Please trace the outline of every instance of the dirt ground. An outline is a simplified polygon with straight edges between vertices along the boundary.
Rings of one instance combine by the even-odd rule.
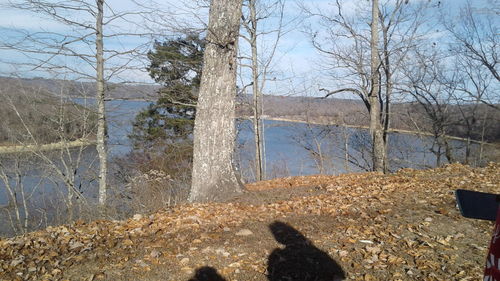
[[[484,168],[475,168],[454,164],[442,168],[422,171],[405,169],[390,175],[368,173],[333,176],[320,175],[277,179],[247,185],[247,191],[229,202],[202,204],[187,204],[146,215],[137,215],[126,221],[101,221],[53,227],[23,236],[0,240],[0,280],[185,280],[195,281],[294,280],[480,280],[494,223],[463,218],[455,207],[454,190],[458,188],[500,193],[500,164],[491,164]]]

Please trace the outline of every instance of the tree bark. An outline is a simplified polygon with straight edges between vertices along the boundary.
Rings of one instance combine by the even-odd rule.
[[[370,111],[370,131],[372,138],[372,147],[373,171],[377,171],[384,172],[384,162],[385,148],[383,135],[383,131],[381,127],[381,118],[380,116],[381,108],[379,100],[380,86],[380,71],[379,73],[380,64],[378,48],[378,23],[379,17],[378,0],[372,0],[371,43],[370,41],[371,51],[371,90],[369,95]]]
[[[107,149],[106,130],[105,107],[104,71],[103,44],[103,10],[104,0],[96,0],[97,7],[96,26],[96,86],[97,90],[96,92],[97,114],[97,131],[96,142],[97,140],[96,148],[98,153],[99,163],[99,204],[104,205],[106,201],[107,185]]]
[[[252,85],[253,95],[254,130],[255,152],[255,158],[256,180],[258,181],[263,180],[264,175],[263,160],[262,130],[261,117],[262,112],[261,101],[261,96],[259,84],[259,72],[257,44],[257,24],[258,22],[256,12],[256,0],[249,0],[250,18],[251,23],[250,34],[250,39],[252,59],[252,79],[253,87]]]
[[[448,161],[448,163],[455,163],[456,161],[453,155],[453,150],[450,143],[449,142],[446,136],[446,135],[443,134],[442,139],[443,137],[443,141],[445,148],[445,155]]]
[[[191,191],[188,199],[192,202],[219,200],[228,196],[242,191],[242,186],[236,175],[233,165],[235,134],[236,63],[237,47],[241,15],[242,0],[212,0],[210,5],[209,22],[207,36],[207,44],[204,57],[204,66],[201,80],[194,131],[193,165]]]
[[[391,107],[392,83],[392,78],[391,63],[388,47],[389,47],[388,30],[382,23],[383,39],[384,65],[385,64],[384,68],[386,84],[385,89],[385,96],[383,126],[383,141],[384,145],[383,158],[383,163],[384,167],[383,170],[386,174],[389,170],[388,151],[389,133],[391,114]]]

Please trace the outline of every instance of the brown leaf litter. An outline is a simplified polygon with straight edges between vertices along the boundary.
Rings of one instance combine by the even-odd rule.
[[[313,261],[317,257],[336,265],[347,280],[480,280],[493,223],[462,218],[455,207],[454,190],[458,188],[500,193],[500,164],[491,164],[483,168],[472,168],[454,163],[438,169],[426,170],[405,169],[393,174],[364,173],[335,176],[319,175],[276,179],[247,185],[248,192],[228,203],[187,204],[167,209],[148,215],[137,215],[127,221],[114,221],[76,222],[70,225],[58,226],[12,238],[0,240],[0,280],[189,280],[200,280],[205,273],[219,273],[219,280],[300,280],[291,276],[326,263]],[[288,245],[273,232],[272,226],[282,224],[302,242]],[[288,261],[276,267],[286,253]],[[292,272],[290,267],[300,268]]]

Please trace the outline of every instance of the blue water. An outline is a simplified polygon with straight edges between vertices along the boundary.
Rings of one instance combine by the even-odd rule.
[[[300,123],[265,120],[264,125],[266,174],[267,178],[315,174],[338,174],[371,170],[371,142],[368,130],[321,125],[311,125]],[[393,171],[403,168],[423,168],[434,167],[436,163],[436,156],[429,151],[433,144],[432,138],[403,134],[389,134],[388,149],[389,169]],[[239,162],[242,167],[243,178],[254,181],[253,167],[254,147],[253,133],[251,122],[247,120],[239,123],[239,133],[238,137],[239,151]],[[454,141],[455,154],[464,154],[463,142]],[[443,164],[447,161],[442,158]]]
[[[147,107],[152,102],[146,101],[124,100],[114,100],[105,102],[107,117],[109,154],[112,156],[121,156],[126,154],[131,151],[131,143],[128,137],[132,130],[132,125],[136,114]],[[82,99],[74,99],[74,101],[82,105],[90,106],[94,104],[94,99]]]
[[[371,144],[367,130],[320,125],[311,125],[300,123],[264,120],[265,173],[268,178],[313,174],[319,173],[334,174],[370,170],[371,161],[370,156]],[[136,114],[147,107],[151,103],[147,101],[114,100],[106,102],[109,141],[108,141],[110,156],[123,156],[132,150],[131,143],[128,137],[132,130],[132,124]],[[430,151],[433,140],[429,137],[420,137],[412,135],[398,134],[389,135],[388,152],[391,170],[408,167],[415,168],[433,167],[437,159]],[[238,120],[237,125],[238,133],[236,159],[244,179],[248,181],[254,180],[254,167],[253,160],[254,156],[253,129],[250,120]],[[79,104],[92,105],[93,99],[75,99]],[[458,154],[463,153],[462,143],[457,141],[453,143]]]
[[[336,174],[369,170],[371,164],[370,153],[371,149],[370,138],[367,130],[320,125],[264,120],[265,174],[266,179],[281,177],[314,174]],[[53,172],[38,163],[36,158],[23,160],[23,184],[26,192],[33,192],[30,199],[32,215],[37,215],[37,210],[44,210],[39,215],[56,217],[58,208],[53,198],[58,198],[53,194],[60,194],[59,198],[67,194],[64,183]],[[116,100],[106,102],[110,157],[124,156],[132,150],[131,143],[128,137],[132,130],[132,124],[136,114],[149,105],[148,101],[127,101]],[[395,170],[406,167],[417,168],[433,167],[436,163],[436,157],[429,151],[433,144],[432,138],[401,134],[391,134],[388,143],[390,170]],[[235,156],[237,165],[244,181],[249,182],[255,180],[253,126],[250,120],[238,120],[237,125],[238,136]],[[75,173],[77,185],[84,197],[96,201],[97,160],[95,147],[86,147],[82,153],[85,165],[69,172]],[[8,202],[8,196],[4,184],[0,179],[0,207]],[[454,141],[455,154],[463,154],[463,143]],[[91,106],[94,101],[80,99],[75,101],[83,105]],[[5,167],[14,167],[14,161],[0,159]],[[9,220],[1,217],[8,212],[0,212],[0,225]],[[75,159],[79,151],[75,150],[68,157]],[[0,226],[0,236],[8,228]],[[61,160],[56,160],[56,164],[62,166]],[[15,185],[15,178],[11,178],[11,183]],[[60,155],[55,155],[55,159],[60,159]],[[47,209],[47,206],[52,206],[53,210]],[[55,221],[50,218],[44,220]]]
[[[320,125],[310,125],[301,123],[264,120],[265,174],[267,179],[279,177],[315,174],[319,173],[332,174],[370,170],[371,161],[370,156],[371,147],[369,135],[367,130]],[[131,142],[128,137],[132,130],[132,124],[136,114],[147,107],[150,102],[146,101],[132,101],[114,100],[106,102],[110,157],[124,156],[132,150]],[[408,167],[415,168],[423,168],[435,166],[436,158],[430,151],[432,144],[432,138],[401,134],[391,134],[389,138],[389,157],[391,170]],[[255,181],[254,170],[254,142],[252,122],[248,120],[238,120],[237,125],[238,133],[236,155],[236,162],[245,181]],[[96,154],[94,148],[87,148],[85,152],[86,161],[92,164],[84,172],[89,175],[96,166]],[[7,203],[7,196],[0,180],[0,205]],[[38,172],[30,172],[27,185],[36,185]],[[75,99],[80,104],[90,107],[93,103],[93,99]],[[462,143],[457,141],[453,143],[456,149],[455,153],[463,153]],[[81,182],[86,184],[86,179],[82,178]],[[43,186],[55,184],[49,182]]]

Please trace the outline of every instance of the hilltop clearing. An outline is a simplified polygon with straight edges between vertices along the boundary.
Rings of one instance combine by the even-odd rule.
[[[88,223],[80,222],[70,225],[49,228],[20,237],[0,240],[0,280],[190,280],[258,280],[330,280],[333,275],[351,280],[480,280],[493,223],[462,218],[455,207],[454,190],[460,188],[500,193],[500,165],[492,164],[484,168],[475,168],[454,164],[442,168],[422,171],[405,170],[389,175],[370,173],[331,176],[319,175],[278,179],[247,185],[248,191],[230,202],[181,205],[149,215],[137,215],[126,221],[99,221]],[[295,279],[286,278],[303,274]]]

